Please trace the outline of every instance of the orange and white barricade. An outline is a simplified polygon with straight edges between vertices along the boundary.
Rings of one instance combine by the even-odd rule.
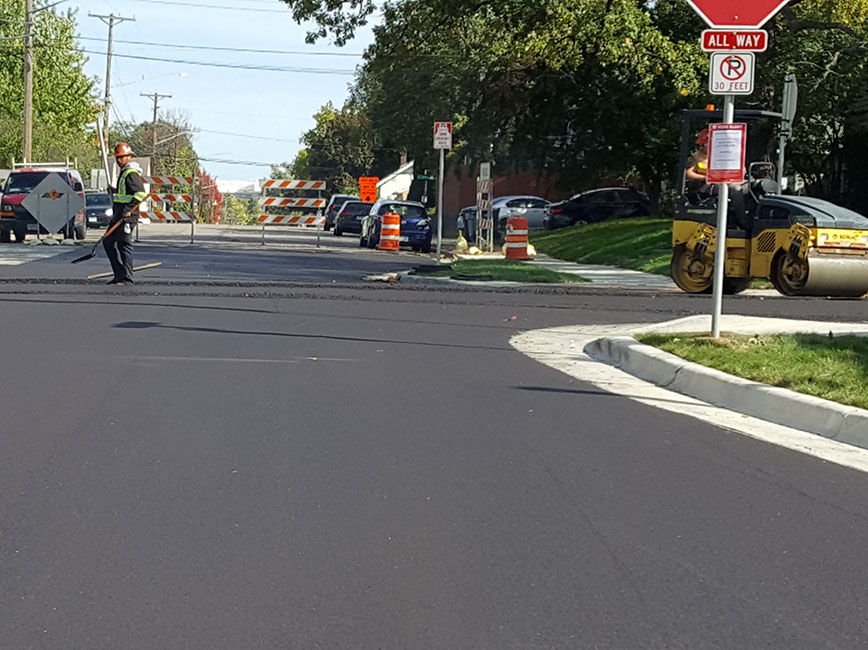
[[[321,191],[326,189],[326,185],[324,181],[295,180],[291,179],[268,179],[263,184],[263,189],[281,189],[304,190],[314,190]]]
[[[262,226],[262,244],[265,245],[265,225],[278,225],[305,228],[312,227],[317,229],[317,248],[320,244],[319,237],[325,226],[325,217],[322,212],[328,203],[320,194],[326,189],[326,181],[312,180],[278,179],[268,179],[262,185],[262,196],[256,201],[262,209],[256,221]],[[317,198],[288,196],[286,192],[297,192],[299,191],[317,191]],[[288,211],[316,210],[315,215],[303,214]]]
[[[302,226],[324,227],[325,223],[325,216],[282,215],[278,214],[264,214],[259,216],[258,221],[261,224],[276,224]]]
[[[160,176],[144,176],[143,181],[151,187],[147,195],[151,205],[150,209],[140,211],[140,217],[147,223],[191,223],[191,244],[194,239],[194,234],[196,195],[196,178],[188,176],[162,175]]]
[[[507,220],[506,235],[506,253],[505,257],[509,259],[526,260],[530,259],[528,252],[528,223],[526,218],[516,217],[512,217]]]
[[[392,212],[387,212],[382,217],[382,222],[379,243],[379,250],[399,251],[400,247],[400,228],[401,218],[399,214]]]

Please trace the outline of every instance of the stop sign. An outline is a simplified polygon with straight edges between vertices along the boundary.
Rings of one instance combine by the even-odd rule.
[[[790,0],[686,0],[696,12],[713,28],[759,28],[785,6]]]

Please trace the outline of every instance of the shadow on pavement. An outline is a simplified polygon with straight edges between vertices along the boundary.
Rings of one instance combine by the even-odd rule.
[[[254,331],[223,329],[202,327],[165,325],[157,322],[141,321],[128,321],[115,324],[113,328],[128,329],[171,329],[190,332],[277,337],[308,339],[321,339],[341,341],[406,345],[458,349],[485,350],[521,353],[509,346],[480,346],[451,343],[439,343],[420,341],[405,341],[385,339],[354,337],[319,334],[302,334],[286,332]]]

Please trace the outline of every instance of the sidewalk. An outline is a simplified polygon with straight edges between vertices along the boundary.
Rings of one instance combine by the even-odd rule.
[[[528,262],[556,272],[578,275],[594,284],[624,288],[654,289],[663,292],[682,292],[670,277],[619,268],[614,266],[584,264],[561,261],[544,255],[536,255],[538,256]]]
[[[540,361],[566,372],[579,379],[600,385],[609,390],[622,384],[629,386],[627,391],[614,390],[635,398],[649,393],[635,383],[611,378],[609,370],[593,367],[592,360],[600,361],[654,385],[652,403],[665,409],[674,400],[659,395],[674,392],[702,402],[696,404],[712,405],[740,415],[741,419],[724,416],[719,425],[737,430],[754,417],[762,421],[748,432],[751,436],[763,438],[778,426],[868,450],[868,410],[853,407],[740,378],[697,364],[636,341],[633,335],[648,332],[709,332],[710,316],[694,316],[658,324],[556,328],[521,334],[512,340],[514,347]],[[725,332],[744,334],[806,333],[868,336],[868,323],[835,323],[724,315],[721,325]],[[802,451],[819,446],[816,441],[802,439],[793,448]],[[689,412],[695,405],[690,401],[690,408],[684,405],[672,410],[703,419],[708,418]],[[772,443],[781,444],[780,439],[793,439],[792,432],[773,436]]]

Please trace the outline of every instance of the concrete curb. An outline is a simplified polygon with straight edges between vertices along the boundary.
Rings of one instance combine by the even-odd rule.
[[[583,349],[591,357],[606,362],[640,378],[660,386],[724,408],[863,448],[868,449],[868,410],[842,405],[828,400],[800,394],[789,390],[743,379],[683,359],[654,347],[642,344],[630,336],[595,339]]]

